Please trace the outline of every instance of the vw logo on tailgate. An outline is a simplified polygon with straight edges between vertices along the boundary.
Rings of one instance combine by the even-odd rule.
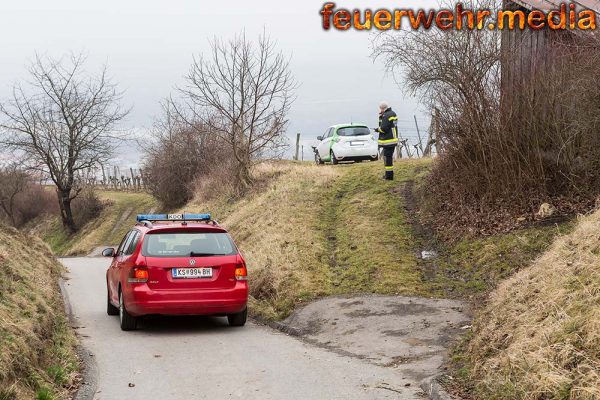
[[[196,263],[197,262],[193,259],[190,259],[189,262],[190,266],[194,266]]]

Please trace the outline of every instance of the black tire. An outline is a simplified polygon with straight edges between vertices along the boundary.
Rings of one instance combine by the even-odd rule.
[[[336,159],[335,155],[332,150],[331,155],[331,161],[332,165],[336,165],[338,164],[338,160]]]
[[[126,309],[121,291],[119,291],[119,308],[120,324],[121,330],[125,331],[129,331],[137,329],[137,318],[132,316],[128,313]]]
[[[107,313],[110,317],[111,316],[119,315],[119,307],[114,306],[110,301],[110,297],[109,292],[107,287]]]
[[[238,327],[244,326],[247,320],[247,308],[242,311],[242,312],[235,314],[231,314],[227,316],[229,325],[231,326]]]
[[[322,159],[320,157],[318,153],[315,153],[315,163],[318,165],[323,165],[324,163]]]

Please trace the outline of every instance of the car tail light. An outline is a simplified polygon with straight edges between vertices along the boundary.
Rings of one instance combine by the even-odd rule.
[[[132,271],[131,276],[128,280],[129,283],[144,283],[148,281],[148,275],[149,277],[148,270],[144,267],[135,267]]]
[[[235,273],[235,279],[239,281],[246,281],[247,279],[247,269],[245,265],[243,264],[239,264],[236,266]]]

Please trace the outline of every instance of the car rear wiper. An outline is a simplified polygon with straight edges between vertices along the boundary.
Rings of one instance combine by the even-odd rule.
[[[190,254],[190,257],[200,257],[217,256],[221,256],[226,254],[205,253],[197,253],[192,251]]]

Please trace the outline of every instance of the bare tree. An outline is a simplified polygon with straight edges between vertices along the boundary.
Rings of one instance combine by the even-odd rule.
[[[0,168],[0,208],[10,221],[11,225],[16,227],[18,224],[17,216],[18,212],[17,201],[19,195],[26,191],[29,182],[29,178],[25,171],[19,168],[16,163],[13,163]]]
[[[0,142],[10,151],[18,152],[26,158],[29,167],[47,173],[56,186],[63,226],[71,232],[77,231],[70,203],[81,191],[77,181],[77,173],[108,159],[112,154],[117,136],[112,132],[116,124],[129,113],[120,106],[122,94],[108,76],[106,67],[96,76],[87,75],[84,69],[85,57],[80,54],[60,59],[37,56],[29,69],[31,80],[25,85],[15,84],[11,98],[0,106]]]
[[[426,31],[406,31],[380,34],[374,38],[374,55],[384,61],[389,72],[402,74],[407,87],[435,111],[436,144],[443,148],[429,176],[428,195],[437,206],[439,220],[458,229],[472,228],[484,233],[507,229],[516,216],[528,215],[533,219],[541,203],[548,201],[558,205],[561,213],[570,213],[574,210],[585,211],[593,204],[600,185],[600,147],[597,134],[600,129],[599,102],[600,40],[594,35],[529,30],[521,36],[519,32],[480,30],[456,30],[444,31],[433,29]],[[469,0],[464,7],[474,9],[494,8],[499,4],[492,0]],[[544,46],[535,49],[528,45],[541,34],[547,35]]]
[[[202,127],[217,135],[230,146],[234,158],[236,171],[236,188],[242,193],[251,183],[250,169],[253,161],[266,155],[278,154],[286,145],[285,134],[288,112],[293,101],[296,84],[289,68],[289,59],[276,49],[275,43],[265,34],[260,35],[257,43],[250,42],[243,32],[233,39],[228,41],[216,39],[210,42],[212,52],[194,59],[187,78],[187,86],[180,89],[188,108],[185,113],[180,112],[180,116],[189,115],[195,120],[189,122],[196,127],[199,121]]]

